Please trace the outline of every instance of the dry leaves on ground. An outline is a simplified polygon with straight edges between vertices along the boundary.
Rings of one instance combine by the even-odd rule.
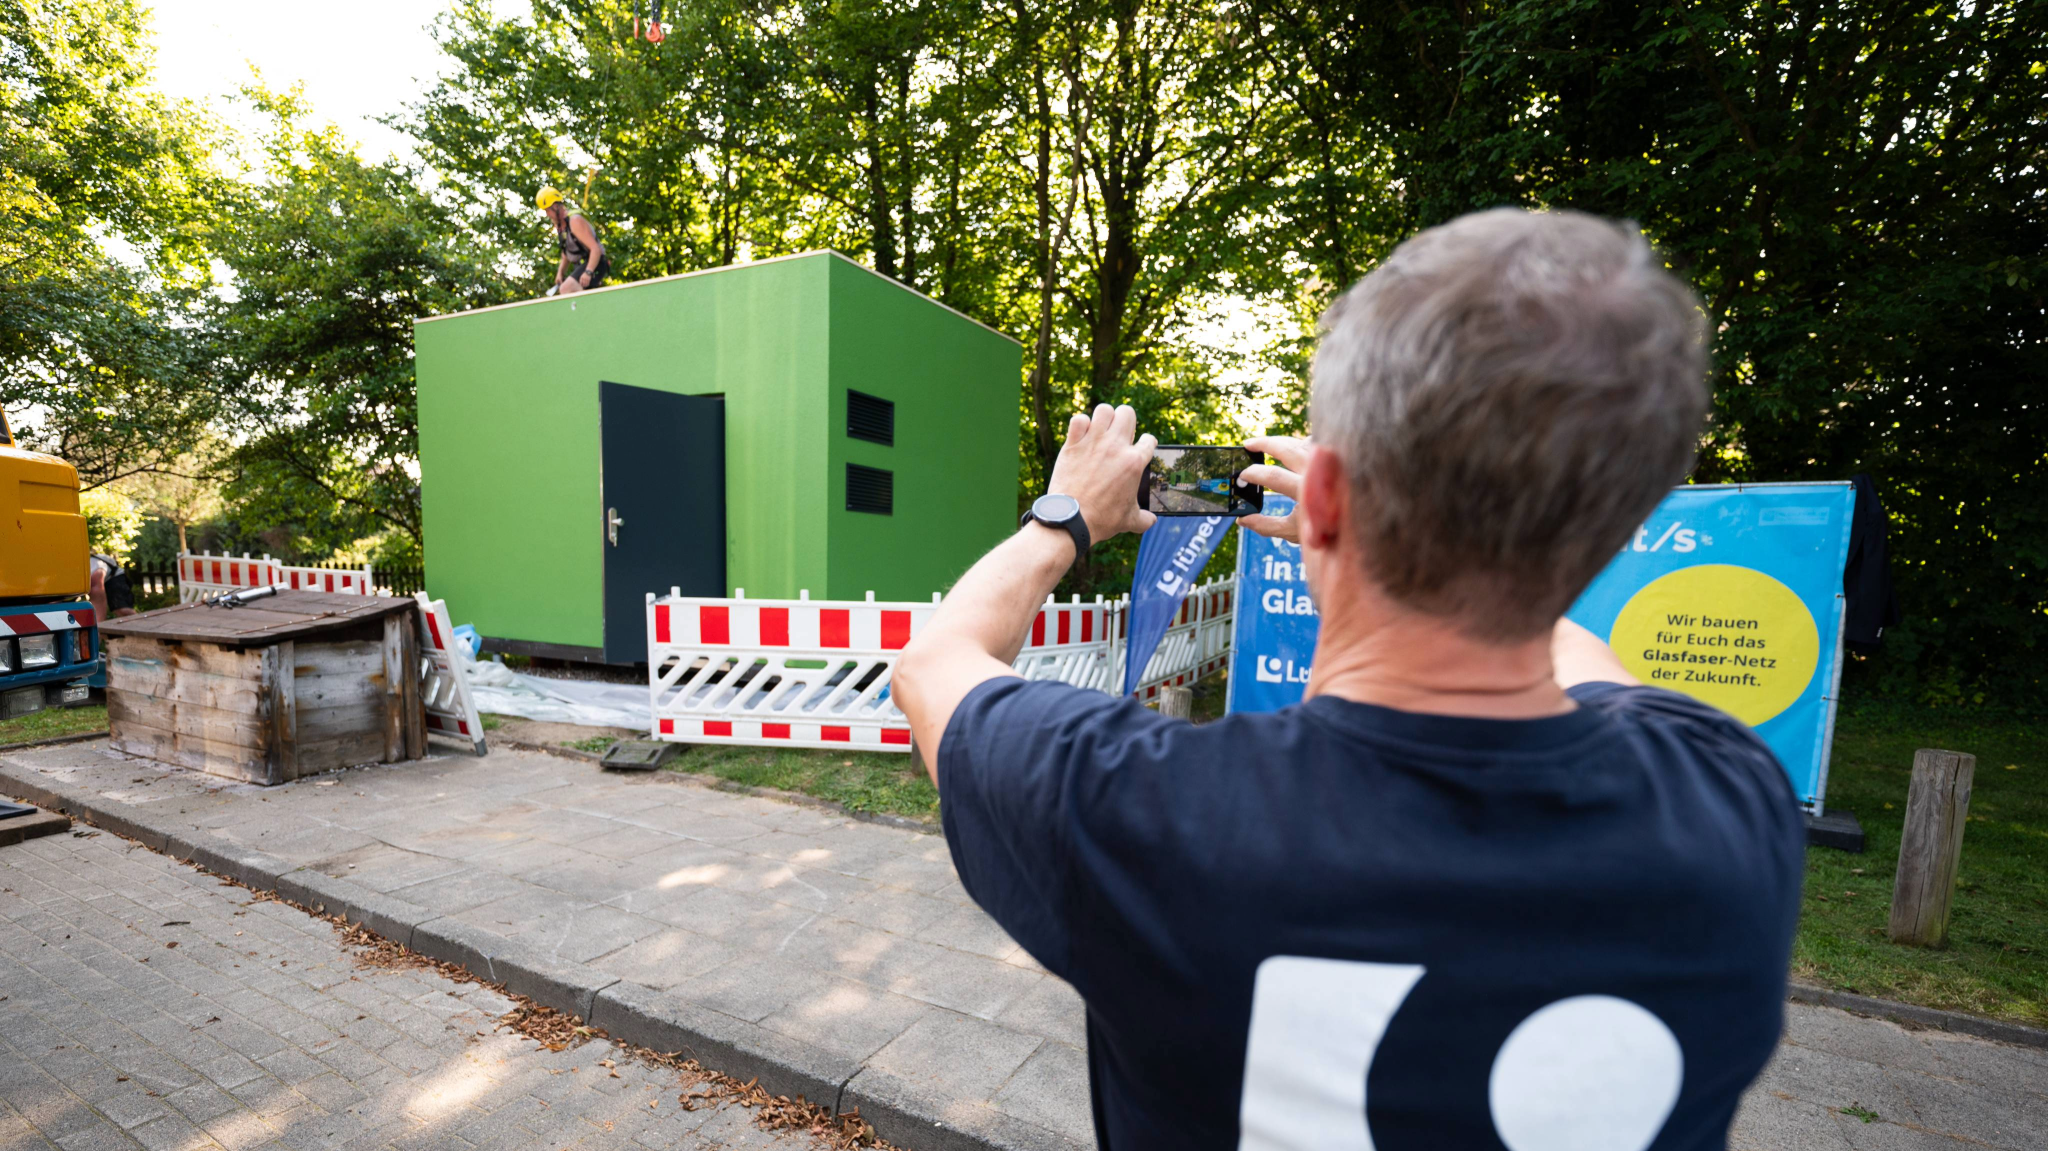
[[[515,1006],[498,1020],[498,1026],[527,1037],[557,1053],[595,1039],[609,1041],[626,1056],[647,1065],[669,1069],[682,1077],[684,1089],[677,1100],[686,1111],[737,1104],[755,1111],[755,1123],[764,1130],[808,1134],[830,1151],[903,1151],[878,1137],[856,1108],[842,1114],[805,1098],[771,1095],[754,1080],[742,1081],[706,1068],[679,1053],[662,1053],[613,1039],[602,1029],[590,1027],[577,1017],[540,1004],[479,977],[457,965],[427,957],[337,915],[314,910],[266,891],[250,888],[253,902],[280,902],[333,925],[361,967],[400,970],[428,970],[456,982],[483,986],[512,1001]],[[615,1062],[607,1058],[599,1063],[611,1069]]]

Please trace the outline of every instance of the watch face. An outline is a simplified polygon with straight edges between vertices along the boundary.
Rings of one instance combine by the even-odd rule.
[[[1043,521],[1057,523],[1066,521],[1079,513],[1079,504],[1073,497],[1063,494],[1050,493],[1041,497],[1034,502],[1032,512],[1035,517]]]

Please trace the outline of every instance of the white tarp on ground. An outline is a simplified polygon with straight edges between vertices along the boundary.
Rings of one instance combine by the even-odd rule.
[[[479,712],[578,725],[634,728],[644,732],[652,727],[652,715],[648,687],[644,684],[623,684],[597,681],[549,678],[516,672],[495,660],[469,663],[469,690]]]

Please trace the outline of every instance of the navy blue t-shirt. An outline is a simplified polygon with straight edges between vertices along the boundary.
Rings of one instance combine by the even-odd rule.
[[[1285,710],[1193,726],[1100,693],[1004,677],[976,687],[950,720],[938,763],[944,828],[965,889],[1043,965],[1075,986],[1088,1003],[1089,1064],[1097,1135],[1104,1149],[1632,1151],[1721,1148],[1738,1101],[1777,1043],[1803,865],[1803,833],[1791,787],[1771,752],[1743,725],[1706,705],[1664,690],[1593,683],[1572,689],[1575,712],[1531,721],[1419,715],[1322,696]]]

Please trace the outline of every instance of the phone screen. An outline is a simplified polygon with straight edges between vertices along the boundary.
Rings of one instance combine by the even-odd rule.
[[[1139,506],[1162,516],[1239,516],[1259,513],[1263,506],[1263,488],[1239,482],[1239,474],[1247,467],[1266,462],[1264,455],[1239,447],[1216,447],[1181,445],[1158,445],[1144,475],[1139,492]]]

